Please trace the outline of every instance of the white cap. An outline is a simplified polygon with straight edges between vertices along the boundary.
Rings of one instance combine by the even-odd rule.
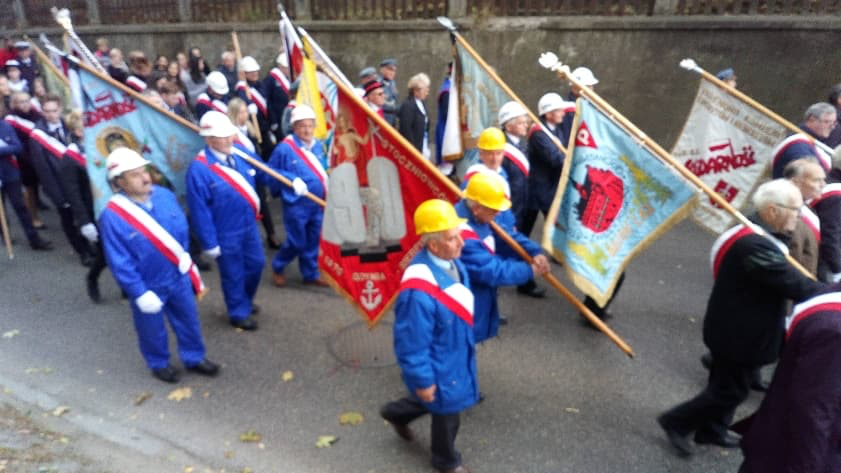
[[[572,73],[572,77],[583,85],[586,86],[592,86],[598,84],[599,82],[590,69],[585,67],[577,67]]]
[[[499,109],[498,116],[499,127],[501,127],[510,120],[517,117],[527,115],[528,113],[524,107],[519,102],[513,101],[508,101]]]
[[[148,165],[149,161],[145,159],[132,149],[124,147],[120,147],[111,152],[106,159],[107,177],[109,181],[117,177],[126,171],[130,171]]]
[[[240,62],[240,69],[244,72],[248,73],[249,72],[256,72],[260,70],[260,66],[254,58],[250,56],[244,56]]]
[[[552,92],[546,94],[541,97],[538,103],[538,114],[542,116],[543,115],[554,110],[564,108],[564,100],[556,93]]]
[[[276,60],[276,64],[282,67],[289,67],[289,60],[286,54],[282,53],[277,56]]]
[[[223,138],[236,135],[238,131],[236,127],[231,122],[227,115],[215,110],[212,110],[205,113],[200,120],[200,128],[199,135],[205,137],[216,137]]]
[[[316,116],[312,108],[305,104],[299,104],[292,110],[290,118],[290,123],[293,124],[298,121],[306,119],[311,119],[315,120]]]
[[[213,71],[205,78],[209,88],[215,93],[221,95],[225,95],[229,93],[229,88],[227,80],[221,72],[217,71]]]

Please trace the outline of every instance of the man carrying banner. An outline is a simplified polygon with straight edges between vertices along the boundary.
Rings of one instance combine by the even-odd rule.
[[[414,258],[403,274],[400,291],[395,308],[394,349],[409,396],[382,406],[380,413],[402,439],[412,442],[414,435],[408,424],[422,415],[431,414],[431,464],[439,471],[447,473],[469,473],[455,447],[455,440],[460,424],[460,413],[477,403],[479,396],[474,335],[474,297],[470,290],[469,273],[459,259],[464,244],[458,227],[466,222],[459,218],[449,201],[431,199],[422,203],[414,213],[415,230],[421,237],[424,247]]]
[[[224,114],[216,111],[208,111],[200,121],[200,135],[205,138],[206,145],[189,166],[186,177],[187,200],[193,228],[204,250],[204,254],[217,261],[230,325],[245,330],[257,330],[257,324],[251,316],[260,310],[252,301],[257,290],[265,260],[257,223],[260,213],[259,199],[254,188],[256,172],[241,156],[250,156],[245,148],[233,142],[237,132],[236,128]]]
[[[175,383],[179,378],[178,371],[170,364],[167,334],[164,317],[168,319],[177,339],[180,358],[186,369],[207,376],[216,376],[219,366],[205,358],[205,348],[202,338],[194,293],[200,293],[204,288],[197,270],[186,249],[188,242],[188,224],[174,194],[166,189],[152,184],[150,174],[145,167],[150,163],[134,151],[127,148],[118,148],[109,154],[106,164],[109,182],[117,189],[100,215],[99,222],[100,234],[110,268],[118,284],[129,297],[141,353],[154,376],[164,382]]]
[[[836,282],[841,280],[841,156],[837,150],[832,159],[832,168],[827,175],[827,183],[823,188],[819,197],[815,198],[810,204],[820,222],[820,232],[818,274],[819,279],[828,282]]]
[[[810,106],[804,114],[804,121],[799,126],[807,136],[801,133],[791,135],[778,144],[772,152],[772,177],[778,178],[783,176],[783,171],[788,163],[806,156],[815,156],[827,173],[831,168],[831,158],[815,146],[815,140],[826,139],[837,124],[836,108],[827,103],[819,102]]]
[[[282,52],[276,59],[276,65],[263,80],[263,85],[262,89],[265,93],[269,116],[270,128],[278,143],[284,138],[281,127],[282,123],[283,113],[292,96],[290,89],[291,86],[289,78],[288,56]]]
[[[269,135],[270,127],[268,105],[262,88],[262,84],[259,80],[259,74],[260,66],[254,58],[250,56],[246,56],[242,58],[239,68],[244,74],[245,80],[237,82],[235,87],[237,95],[248,105],[249,116],[256,116],[262,142],[260,144],[259,155],[266,156],[270,155],[273,149],[273,145]]]
[[[213,71],[206,77],[207,88],[206,92],[200,94],[196,100],[196,118],[200,120],[206,112],[213,110],[223,113],[227,113],[227,105],[229,90],[228,81],[222,73],[218,71]]]
[[[790,232],[795,228],[803,202],[799,190],[790,181],[779,179],[761,185],[752,198],[757,213],[752,220],[770,235],[762,236],[750,227],[739,225],[721,235],[713,246],[711,258],[714,281],[704,320],[704,340],[713,357],[707,386],[700,394],[664,413],[657,419],[672,445],[681,456],[689,456],[694,452],[687,436],[694,432],[695,443],[717,445],[727,448],[738,447],[739,440],[728,432],[735,410],[748,396],[751,373],[759,366],[773,362],[779,354],[783,336],[782,329],[788,299],[800,302],[820,292],[838,288],[810,280],[786,261],[787,247],[777,237]]]
[[[477,344],[497,335],[500,322],[497,298],[497,287],[507,285],[519,285],[549,271],[548,259],[543,255],[541,248],[513,228],[510,234],[534,259],[533,266],[521,260],[505,258],[496,253],[497,242],[490,224],[500,213],[510,209],[511,203],[506,194],[506,183],[498,174],[487,172],[476,172],[468,181],[463,200],[456,205],[456,212],[468,221],[460,226],[462,237],[465,241],[461,259],[470,275],[476,300],[474,331]]]
[[[315,125],[315,112],[308,106],[300,103],[292,110],[291,119],[293,133],[285,138],[276,147],[269,160],[269,166],[291,181],[294,186],[290,188],[275,180],[269,181],[269,188],[274,196],[282,195],[283,203],[283,220],[286,232],[286,240],[278,251],[272,263],[274,284],[279,287],[286,286],[285,268],[298,256],[300,270],[305,284],[320,286],[328,285],[320,277],[317,260],[323,215],[323,210],[318,204],[303,196],[309,192],[324,200],[326,194],[328,177],[325,168],[325,152],[323,144],[313,136]]]

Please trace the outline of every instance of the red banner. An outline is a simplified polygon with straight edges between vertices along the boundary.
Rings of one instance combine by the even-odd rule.
[[[319,265],[323,274],[365,317],[373,326],[390,306],[398,291],[403,271],[421,247],[413,226],[413,213],[419,204],[433,197],[455,202],[460,198],[451,186],[447,186],[443,177],[388,125],[345,87],[338,87],[338,112],[330,160],[331,171],[320,246]]]

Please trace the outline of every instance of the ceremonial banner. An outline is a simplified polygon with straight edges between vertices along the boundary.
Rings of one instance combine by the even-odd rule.
[[[279,30],[284,51],[288,58],[290,76],[290,80],[293,81],[299,77],[303,68],[303,62],[304,56],[302,43],[291,22],[285,12],[282,12],[279,22]]]
[[[50,58],[39,48],[36,45],[32,44],[34,50],[37,56],[42,78],[44,79],[44,84],[47,91],[58,96],[63,104],[67,109],[81,108],[74,100],[66,74],[66,65],[62,57],[51,53]]]
[[[772,150],[788,133],[785,127],[749,105],[724,91],[702,77],[696,98],[682,131],[671,153],[674,158],[679,161],[738,210],[742,209],[766,172],[772,157]],[[691,216],[702,227],[718,235],[735,224],[735,218],[708,198],[702,198]]]
[[[322,101],[322,96],[319,85],[319,79],[315,64],[311,58],[312,54],[311,48],[305,43],[304,47],[307,54],[302,58],[302,69],[299,78],[299,84],[296,99],[296,105],[306,104],[311,107],[315,113],[315,125],[314,136],[322,141],[327,137],[328,127],[325,118],[325,108],[330,108],[330,104]],[[325,76],[321,82],[331,82]]]
[[[320,244],[319,265],[324,277],[363,314],[372,327],[386,311],[397,294],[402,273],[422,246],[414,230],[413,215],[417,206],[429,198],[439,198],[454,202],[460,198],[454,189],[445,185],[442,177],[404,140],[355,95],[352,89],[342,86],[338,90],[338,112],[331,155],[331,170]]]
[[[696,190],[674,171],[586,100],[580,98],[570,146],[574,148],[565,162],[558,190],[546,221],[543,240],[543,247],[563,262],[569,276],[576,286],[603,306],[613,293],[617,280],[633,257],[685,216],[694,200]]]
[[[80,67],[79,72],[83,105],[85,133],[84,143],[88,172],[95,203],[95,209],[97,216],[106,204],[112,192],[107,180],[106,157],[117,147],[128,147],[136,151],[149,161],[160,176],[153,172],[153,177],[164,178],[168,183],[163,183],[181,197],[185,191],[185,172],[192,159],[204,146],[204,140],[191,128],[172,118],[165,112],[144,103],[122,88]]]

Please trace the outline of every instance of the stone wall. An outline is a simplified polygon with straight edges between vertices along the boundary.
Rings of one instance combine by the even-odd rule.
[[[497,18],[481,22],[469,21],[459,24],[462,34],[523,100],[534,110],[539,96],[548,91],[567,92],[567,86],[536,63],[540,52],[552,51],[573,67],[586,64],[602,82],[596,87],[600,94],[668,150],[682,127],[697,88],[698,76],[680,69],[677,62],[689,56],[712,73],[729,66],[737,69],[740,89],[788,119],[798,123],[807,105],[825,99],[831,86],[841,81],[841,55],[837,55],[841,18],[832,16],[817,17],[751,17],[643,17]],[[382,23],[368,22],[300,22],[352,81],[362,67],[378,63],[383,57],[395,57],[399,62],[398,82],[403,95],[407,78],[420,71],[427,72],[433,80],[432,101],[452,54],[448,33],[433,20]],[[141,49],[151,56],[160,53],[172,57],[175,52],[193,45],[200,46],[213,65],[218,61],[218,52],[231,45],[230,30],[238,30],[243,53],[254,55],[267,73],[279,46],[276,21],[245,24],[190,24],[78,27],[81,37],[91,46],[97,36],[107,36],[113,45],[126,50]],[[35,37],[41,31],[28,31]]]

